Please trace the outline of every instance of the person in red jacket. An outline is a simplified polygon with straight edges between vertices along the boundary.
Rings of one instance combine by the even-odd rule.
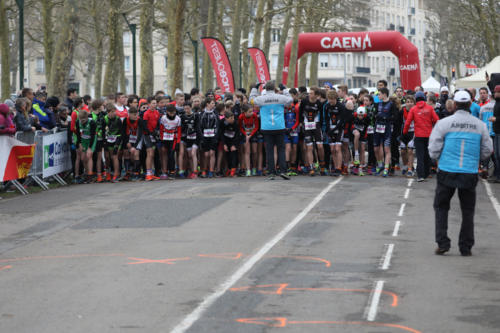
[[[9,114],[9,108],[7,104],[0,104],[0,135],[5,135],[12,136],[15,134],[16,130],[15,126],[10,115]]]
[[[425,180],[430,174],[430,170],[431,162],[428,150],[429,138],[433,128],[439,119],[432,106],[427,105],[425,101],[425,94],[419,91],[415,96],[416,101],[416,105],[411,109],[405,122],[405,125],[403,130],[403,134],[407,134],[410,128],[411,123],[414,122],[414,129],[415,137],[414,142],[417,158],[417,181],[420,182]]]

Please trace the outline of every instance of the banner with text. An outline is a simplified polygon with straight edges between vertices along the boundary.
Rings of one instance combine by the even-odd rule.
[[[261,84],[263,84],[270,80],[270,75],[267,61],[265,55],[264,51],[258,48],[254,47],[250,48],[248,48],[248,52],[251,57],[252,58],[255,65],[256,74],[258,79]]]
[[[201,38],[211,60],[212,65],[216,76],[218,86],[222,89],[223,92],[230,92],[234,93],[235,89],[234,80],[233,76],[232,69],[228,56],[224,46],[218,39],[210,37]],[[203,87],[205,90],[210,87]]]
[[[6,181],[26,178],[31,168],[35,149],[35,145],[26,144],[11,137],[7,136],[0,136],[0,181]]]
[[[43,178],[49,177],[54,175],[72,169],[70,148],[68,142],[67,132],[61,132],[42,137],[43,149]]]

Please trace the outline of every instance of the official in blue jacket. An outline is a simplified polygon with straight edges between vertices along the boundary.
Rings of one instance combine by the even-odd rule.
[[[280,169],[280,176],[284,179],[290,179],[285,173],[287,169],[285,154],[285,148],[284,137],[286,126],[285,127],[284,107],[290,105],[293,101],[292,97],[288,95],[282,95],[275,92],[275,85],[274,81],[268,81],[265,86],[265,90],[260,97],[256,86],[252,90],[250,96],[250,100],[256,105],[260,107],[260,113],[261,131],[264,136],[264,141],[266,145],[266,158],[268,170],[270,174],[269,178],[273,180],[276,173],[274,155],[274,146],[277,146],[278,156],[278,162]]]
[[[434,253],[442,255],[450,250],[451,242],[447,235],[448,221],[448,213],[450,206],[450,201],[457,188],[462,212],[462,222],[458,244],[461,256],[470,256],[474,241],[474,216],[476,197],[476,188],[478,180],[478,168],[480,161],[489,158],[493,150],[492,141],[485,123],[470,114],[471,101],[470,94],[465,91],[457,91],[454,97],[456,111],[453,115],[438,121],[431,134],[429,144],[429,152],[431,159],[439,161],[439,168],[437,176],[437,185],[434,202],[435,218],[435,239],[438,246]]]

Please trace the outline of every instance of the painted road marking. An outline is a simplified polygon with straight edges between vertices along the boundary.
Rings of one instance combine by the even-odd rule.
[[[301,321],[289,320],[285,317],[264,317],[262,318],[243,318],[235,319],[236,322],[245,324],[249,324],[260,325],[268,327],[278,327],[283,328],[292,325],[342,325],[346,326],[348,325],[365,326],[380,327],[397,328],[404,331],[414,333],[423,333],[415,329],[409,327],[396,324],[386,323],[373,322],[353,321]]]
[[[372,322],[375,320],[378,310],[378,306],[380,301],[380,297],[382,293],[384,284],[384,281],[377,281],[373,290],[372,295],[371,293],[369,304],[365,312],[366,313],[366,317],[368,321]]]
[[[5,266],[0,266],[0,271],[8,269],[10,269],[13,267],[11,265],[7,265]]]
[[[402,217],[404,213],[404,208],[405,210],[406,203],[402,203],[399,211],[398,214],[399,217]]]
[[[405,192],[404,199],[408,199],[409,197],[410,192],[410,188],[407,188]]]
[[[494,195],[490,185],[486,180],[483,180],[483,183],[485,186],[487,194],[497,214],[497,216],[500,220],[500,204]]]
[[[381,260],[381,262],[380,269],[385,270],[386,270],[389,268],[391,259],[393,252],[394,248],[394,244],[386,244],[387,248],[387,249]]]
[[[152,259],[138,258],[130,257],[126,259],[133,260],[136,262],[129,262],[128,265],[146,264],[153,263],[158,263],[171,265],[175,264],[176,261],[184,261],[192,259],[188,257],[184,258],[161,259],[157,260]]]
[[[414,181],[414,179],[410,179],[408,182],[408,187],[411,187]]]
[[[394,230],[392,235],[393,237],[397,237],[398,235],[401,223],[402,222],[398,220],[398,221],[395,222]]]
[[[277,234],[260,248],[258,251],[249,258],[230,276],[214,290],[212,294],[206,296],[200,304],[177,325],[173,328],[171,332],[176,333],[184,332],[188,329],[202,316],[204,312],[239,280],[248,272],[280,241],[320,202],[329,191],[343,179],[343,177],[339,177],[338,179],[332,182],[324,189],[287,225]]]

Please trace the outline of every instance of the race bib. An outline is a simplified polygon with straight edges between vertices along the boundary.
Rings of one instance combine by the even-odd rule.
[[[137,140],[137,136],[135,135],[130,135],[129,138],[129,142],[134,144],[134,142],[135,144]]]
[[[364,130],[364,126],[362,125],[355,125],[355,129],[357,129],[359,131],[363,131]]]
[[[196,132],[192,133],[187,135],[187,139],[191,140],[195,140],[196,138]]]
[[[371,126],[368,126],[367,130],[367,134],[374,134],[374,130],[373,126],[369,125]]]
[[[150,141],[153,143],[157,142],[156,141],[155,137],[152,135],[150,135]]]
[[[91,136],[87,134],[81,134],[81,138],[87,140],[91,138]]]
[[[107,142],[110,143],[115,143],[117,139],[117,135],[108,135],[107,138]]]
[[[163,135],[163,140],[166,141],[173,141],[175,136],[175,133],[171,132],[173,133],[168,132],[164,132]]]
[[[215,135],[215,129],[204,129],[204,137],[214,137]]]
[[[234,138],[235,134],[235,132],[233,131],[226,131],[224,132],[224,136],[225,136],[229,138]]]
[[[294,130],[293,129],[290,133],[290,136],[295,137],[299,135],[299,133],[297,129]]]
[[[386,125],[381,124],[377,124],[376,127],[376,133],[385,133]]]
[[[316,128],[316,124],[315,122],[311,122],[305,121],[304,126],[305,124],[305,130],[309,131],[310,130],[315,130]]]

